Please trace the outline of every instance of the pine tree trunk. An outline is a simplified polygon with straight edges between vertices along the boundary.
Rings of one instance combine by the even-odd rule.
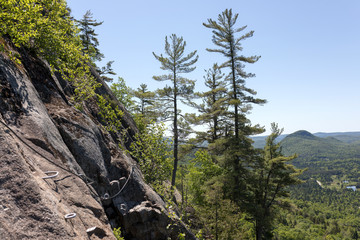
[[[214,126],[213,129],[213,135],[212,139],[214,143],[217,138],[218,124],[217,118],[218,117],[214,116],[213,121]]]
[[[231,54],[231,65],[232,77],[233,93],[233,97],[231,97],[235,100],[237,100],[237,88],[236,83],[235,64],[235,59],[234,52],[232,48],[232,44],[230,42]],[[235,103],[234,108],[234,118],[235,124],[234,128],[235,132],[235,139],[238,140],[239,138],[239,126],[238,109],[238,105],[239,104]]]
[[[262,225],[259,220],[256,220],[256,230],[255,228],[256,234],[256,240],[262,240],[263,230],[263,229]]]
[[[218,203],[217,194],[216,196],[216,203],[215,208],[216,206],[215,217],[215,222],[216,220],[215,227],[215,239],[218,240]]]
[[[235,177],[234,182],[234,200],[236,200],[238,196],[237,195],[237,194],[240,189],[240,181],[238,175],[238,174],[242,174],[240,172],[240,165],[239,167],[240,161],[239,156],[235,155],[234,158],[234,171],[236,175],[233,177]],[[232,99],[236,101],[237,99],[237,91],[236,78],[235,63],[235,59],[233,47],[231,42],[230,41],[231,61],[232,80],[233,94]],[[234,118],[235,124],[234,122],[235,140],[235,144],[234,148],[238,148],[239,138],[239,124],[238,109],[238,105],[235,101],[234,108]]]
[[[214,143],[217,138],[218,126],[218,117],[214,115],[213,118],[213,125],[214,123],[213,130],[213,141]],[[214,92],[212,96],[212,104],[215,105],[216,101],[216,97]],[[217,85],[216,84],[216,79],[214,75],[213,76],[213,86]]]
[[[174,163],[172,177],[171,186],[174,187],[176,182],[176,176],[178,161],[178,137],[177,114],[177,91],[176,76],[176,72],[174,71],[174,113],[173,132],[174,130]]]

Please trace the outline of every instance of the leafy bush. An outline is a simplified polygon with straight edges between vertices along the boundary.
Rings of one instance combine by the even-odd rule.
[[[95,88],[99,85],[91,75],[87,64],[90,60],[88,55],[82,53],[82,43],[74,22],[71,18],[65,0],[44,0],[40,1],[34,0],[0,0],[1,11],[0,12],[0,35],[9,39],[17,47],[23,47],[48,61],[53,71],[57,71],[61,73],[64,78],[73,84],[75,91],[74,101],[81,102],[91,97],[95,96]],[[10,57],[14,56],[10,51],[8,53]],[[1,49],[5,49],[3,43]]]

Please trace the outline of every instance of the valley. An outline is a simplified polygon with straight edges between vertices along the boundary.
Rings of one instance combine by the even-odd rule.
[[[291,155],[296,153],[299,156],[291,162],[298,168],[307,169],[300,177],[303,181],[302,184],[291,187],[290,195],[291,203],[288,211],[280,210],[281,217],[276,229],[276,235],[277,239],[359,239],[358,235],[360,230],[360,202],[359,204],[360,192],[357,190],[360,186],[360,133],[356,132],[346,133],[322,133],[312,134],[306,131],[299,131],[282,137],[281,144],[284,155]],[[261,143],[261,138],[255,138],[255,144]]]

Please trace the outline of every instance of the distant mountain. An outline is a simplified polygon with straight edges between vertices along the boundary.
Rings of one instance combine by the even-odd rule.
[[[322,138],[331,137],[335,138],[343,142],[350,143],[360,143],[360,132],[342,132],[326,133],[320,132],[318,133],[314,133],[315,136],[322,137]]]
[[[316,140],[317,137],[310,133],[310,132],[304,130],[300,130],[298,131],[293,133],[287,136],[286,138],[299,138],[303,139]]]
[[[345,143],[350,143],[356,145],[360,145],[360,132],[338,132],[328,133],[320,132],[312,134],[309,132],[304,130],[300,130],[292,134],[284,134],[278,137],[278,141],[282,141],[287,136],[295,134],[295,136],[302,137],[300,136],[311,138],[311,137],[328,138],[333,138]],[[255,136],[251,138],[254,142],[253,144],[255,148],[263,148],[265,145],[267,136]]]
[[[339,154],[347,144],[335,138],[331,137],[324,138],[318,137],[306,131],[302,130],[291,134],[285,137],[281,142],[282,149],[285,155],[290,155],[295,153],[299,155],[300,158],[312,158],[315,154],[319,158],[328,158]]]
[[[298,156],[298,158],[292,161],[295,166],[303,168],[306,167],[310,167],[314,169],[320,168],[322,165],[329,164],[331,169],[331,162],[339,160],[360,159],[360,145],[353,142],[350,143],[342,141],[335,137],[339,135],[323,135],[324,137],[319,137],[306,131],[298,131],[285,137],[281,142],[282,150],[285,155],[291,155],[296,153]],[[348,136],[344,132],[342,136]]]
[[[299,168],[308,168],[303,177],[307,179],[315,176],[327,183],[331,183],[333,179],[351,179],[353,180],[359,178],[360,180],[360,132],[338,133],[319,133],[311,134],[309,131],[301,130],[290,134],[281,136],[281,141],[282,152],[288,156],[295,154],[299,155],[296,159],[292,160],[292,164]],[[262,148],[265,144],[266,136],[253,137],[255,147]]]

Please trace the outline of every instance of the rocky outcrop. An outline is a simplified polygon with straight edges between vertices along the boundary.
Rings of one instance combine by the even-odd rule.
[[[125,139],[105,131],[98,114],[97,107],[90,99],[81,112],[69,103],[71,89],[65,81],[51,73],[46,62],[30,55],[26,51],[20,50],[22,65],[15,64],[5,53],[0,53],[0,233],[1,239],[115,239],[111,228],[120,227],[126,239],[176,239],[180,231],[185,232],[188,239],[195,238],[179,220],[173,220],[169,218],[163,199],[145,183],[136,161],[122,151],[117,144],[127,147],[136,131],[136,127],[131,117],[119,102],[118,103],[105,84],[96,91],[114,100],[125,113],[122,122],[130,137]],[[101,81],[94,70],[93,75]],[[168,228],[169,223],[174,227]]]

